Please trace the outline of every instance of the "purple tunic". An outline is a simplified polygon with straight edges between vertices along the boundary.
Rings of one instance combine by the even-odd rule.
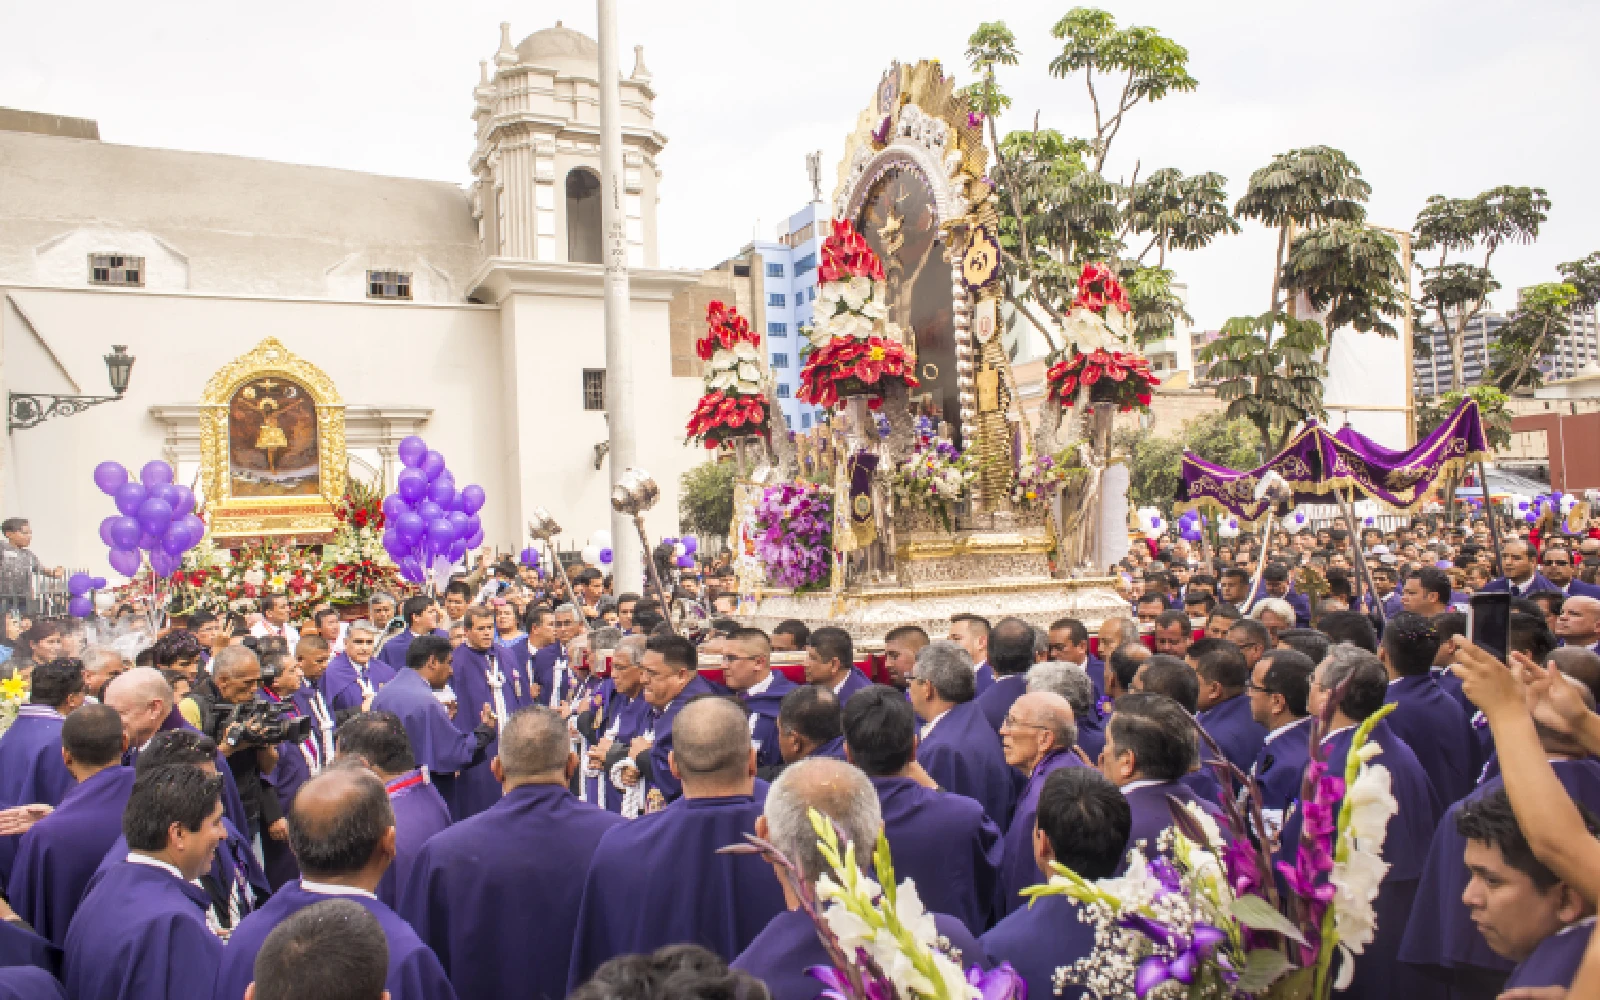
[[[577,922],[586,873],[603,833],[625,821],[615,815],[577,800],[564,786],[526,785],[511,789],[495,806],[431,838],[418,856],[399,909],[425,943],[433,949],[460,997],[501,997],[510,1000],[560,1000],[566,993],[574,927]],[[613,868],[612,875],[625,880],[626,874]]]
[[[1506,989],[1545,987],[1569,987],[1576,976],[1594,929],[1595,920],[1592,916],[1571,925],[1544,939],[1524,961],[1516,966],[1506,983]]]
[[[1397,707],[1385,720],[1388,727],[1410,747],[1444,803],[1453,803],[1469,793],[1475,785],[1479,768],[1475,766],[1477,755],[1466,714],[1429,674],[1395,679],[1389,686],[1385,701]]]
[[[406,655],[416,636],[407,628],[384,643],[383,647],[373,659],[392,668],[395,677],[403,674],[406,667]],[[442,629],[436,629],[430,634],[448,639],[449,633]]]
[[[813,1000],[824,988],[820,981],[806,973],[806,969],[819,965],[831,967],[830,959],[818,936],[816,925],[803,910],[786,910],[773,917],[743,952],[730,963],[732,967],[754,976],[766,984],[773,1000]],[[963,968],[988,967],[988,962],[981,946],[959,919],[930,910],[940,936],[948,939]]]
[[[1266,733],[1266,729],[1252,718],[1248,695],[1240,694],[1219,703],[1207,710],[1198,713],[1196,718],[1220,748],[1224,756],[1242,773],[1249,773],[1261,749]]]
[[[770,676],[770,682],[764,691],[751,695],[739,694],[738,697],[749,713],[750,731],[753,747],[757,750],[757,765],[766,768],[783,764],[778,738],[777,719],[782,698],[798,686],[775,670]]]
[[[534,681],[540,688],[538,703],[550,707],[557,707],[563,701],[568,699],[575,682],[575,677],[566,658],[564,646],[558,642],[553,642],[539,649],[531,656],[528,668]]]
[[[1020,895],[1021,890],[1044,881],[1036,862],[1033,849],[1034,833],[1039,796],[1049,774],[1060,768],[1084,766],[1071,750],[1057,750],[1049,753],[1037,766],[1025,784],[1010,826],[1005,834],[1000,880],[1000,896],[997,913],[1002,918],[1027,903]]]
[[[488,651],[477,651],[464,643],[455,649],[452,658],[453,677],[451,685],[457,695],[458,709],[453,723],[457,729],[469,734],[480,724],[483,706],[495,710],[494,691],[490,678],[490,655],[496,657],[502,679],[501,694],[507,719],[521,708],[534,704],[527,679],[511,659],[499,662],[500,651],[491,646]],[[500,783],[493,777],[489,762],[497,753],[498,738],[485,747],[484,760],[462,770],[454,783],[450,801],[451,815],[458,820],[480,813],[498,801],[501,795]]]
[[[272,930],[279,924],[304,908],[331,899],[346,899],[362,906],[372,913],[384,930],[390,952],[386,987],[390,1000],[454,1000],[456,995],[432,951],[421,941],[411,927],[382,902],[366,894],[357,892],[328,894],[307,891],[297,880],[287,885],[260,909],[245,919],[234,931],[223,954],[216,976],[215,1000],[242,1000],[246,988],[253,980],[254,961]]]
[[[1194,794],[1187,786],[1177,781],[1154,783],[1137,787],[1125,786],[1121,789],[1131,809],[1131,824],[1127,847],[1131,849],[1143,842],[1145,856],[1149,858],[1156,856],[1159,837],[1172,823],[1169,796],[1183,803],[1197,803],[1205,810],[1225,829],[1223,818],[1218,807]]]
[[[1027,984],[1029,1000],[1046,1000],[1055,995],[1053,981],[1056,968],[1070,965],[1094,952],[1094,925],[1079,919],[1079,905],[1063,896],[1047,896],[1016,910],[981,937],[980,943],[991,966],[1008,961]],[[1076,1000],[1091,995],[1082,987],[1069,985],[1058,995],[1065,1000]]]
[[[249,823],[232,770],[226,757],[219,751],[216,755],[215,762],[223,781],[221,796],[225,815],[239,830],[249,830]],[[175,705],[158,729],[162,732],[180,730],[199,732],[197,728],[188,723]],[[124,763],[129,766],[135,766],[139,750],[133,749],[124,755]]]
[[[211,901],[205,890],[164,869],[133,861],[123,861],[107,871],[85,898],[67,936],[64,960],[66,993],[75,1000],[161,1000],[208,997],[214,985],[224,946],[206,925],[205,912]]]
[[[699,944],[729,960],[741,954],[764,926],[786,907],[780,886],[769,866],[755,855],[717,855],[719,848],[745,842],[745,835],[751,833],[762,806],[753,795],[709,798],[679,798],[663,810],[611,828],[601,837],[588,869],[575,933],[567,986],[569,991],[586,981],[603,962],[617,955],[648,952],[678,942]]]
[[[918,747],[917,758],[924,769],[943,789],[975,799],[999,828],[1006,829],[1010,822],[1016,787],[1013,781],[1013,771],[1005,760],[998,736],[974,701],[953,707],[937,719]]]
[[[1002,675],[980,695],[976,697],[975,701],[994,730],[998,733],[1014,702],[1026,692],[1026,676],[1022,674]]]
[[[997,681],[992,666],[985,660],[974,667],[975,684],[975,697],[980,697]]]
[[[688,702],[697,697],[716,694],[715,690],[708,681],[696,674],[670,703],[662,709],[651,709],[651,721],[646,724],[654,733],[654,743],[648,753],[650,764],[650,785],[669,801],[677,799],[682,793],[681,781],[671,774],[668,758],[672,747],[672,726],[676,716]]]
[[[396,855],[377,886],[376,896],[387,905],[397,909],[424,844],[433,836],[451,825],[450,811],[443,798],[418,768],[389,780],[386,785],[395,820],[396,838]]]
[[[65,1000],[66,996],[62,986],[49,972],[35,966],[24,965],[15,967],[0,967],[0,1000],[51,1000],[56,997]]]
[[[399,717],[407,733],[416,763],[428,768],[435,781],[463,770],[482,758],[475,736],[457,728],[427,682],[414,670],[408,668],[400,671],[392,681],[379,691],[372,705],[372,710],[393,712]]]
[[[1004,846],[998,828],[983,812],[981,806],[969,798],[928,789],[907,777],[873,777],[897,876],[913,878],[926,909],[953,916],[975,933],[988,925]]]
[[[1313,720],[1307,716],[1268,734],[1252,772],[1256,779],[1261,793],[1263,808],[1281,815],[1300,796],[1302,780],[1309,757]]]
[[[1104,748],[1106,738],[1102,718],[1076,718],[1078,733],[1077,744],[1091,763],[1097,763]]]
[[[33,966],[54,976],[59,970],[61,956],[59,949],[35,933],[10,922],[0,921],[0,968],[19,966]]]
[[[35,803],[57,806],[76,782],[65,766],[62,756],[60,734],[64,717],[48,706],[31,704],[21,706],[13,723],[0,737],[0,809]],[[8,883],[20,836],[0,837],[0,884]]]
[[[134,782],[134,769],[116,765],[94,774],[73,788],[53,813],[38,822],[22,836],[7,894],[17,913],[41,935],[59,947],[64,944],[70,924],[92,876],[121,831],[121,819]]]
[[[593,731],[601,738],[611,737],[614,746],[626,747],[632,739],[645,731],[651,707],[641,693],[631,698],[619,692],[610,678],[606,678],[591,698],[596,710],[592,722]],[[611,813],[620,814],[624,791],[612,782],[609,773],[584,778],[587,794],[585,801],[602,806]]]
[[[202,880],[211,882],[206,888],[210,894],[208,906],[220,916],[216,923],[231,927],[269,897],[272,891],[268,879],[256,857],[251,844],[225,816],[222,821],[227,835],[216,849],[209,873]],[[86,896],[116,866],[127,860],[129,851],[125,837],[119,835],[94,874],[86,890]],[[222,919],[221,910],[227,910],[226,919]]]
[[[852,667],[837,691],[837,697],[841,707],[856,693],[872,686],[871,680],[858,669]]]
[[[365,667],[358,668],[345,653],[341,653],[332,659],[319,681],[319,687],[328,703],[335,712],[349,708],[358,708],[363,704],[366,693],[362,685],[363,679],[376,692],[396,676],[395,668],[375,657],[369,660]]]

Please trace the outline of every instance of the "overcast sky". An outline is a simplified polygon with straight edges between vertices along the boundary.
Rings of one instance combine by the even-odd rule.
[[[1544,186],[1555,205],[1538,244],[1502,250],[1495,265],[1508,304],[1517,285],[1555,279],[1554,265],[1600,249],[1600,199],[1591,180],[1597,143],[1590,113],[1600,79],[1595,51],[1600,5],[1549,0],[1521,3],[1348,0],[1342,4],[1229,0],[1225,3],[1108,3],[1121,23],[1149,24],[1188,48],[1199,90],[1131,113],[1106,168],[1113,177],[1164,166],[1222,172],[1236,200],[1253,170],[1288,148],[1321,143],[1342,148],[1373,185],[1372,222],[1406,229],[1429,193],[1466,196],[1501,183]],[[104,141],[218,152],[465,183],[473,137],[470,113],[479,60],[493,56],[500,20],[511,20],[513,41],[557,21],[593,34],[593,3],[390,2],[385,4],[292,0],[266,5],[122,0],[45,4],[0,0],[0,105],[98,119]],[[978,17],[1003,18],[1017,35],[1024,61],[1000,78],[1016,102],[1004,126],[1027,127],[1037,109],[1041,125],[1087,135],[1089,108],[1081,78],[1056,80],[1046,70],[1056,45],[1048,29],[1070,4],[952,2],[623,0],[619,22],[625,72],[639,43],[656,81],[658,126],[670,139],[662,158],[661,258],[668,266],[709,267],[802,206],[809,194],[803,155],[821,148],[827,197],[847,132],[891,59],[939,58],[964,84],[972,77],[961,54]],[[1253,224],[1244,233],[1174,260],[1200,327],[1265,309],[1273,239]]]

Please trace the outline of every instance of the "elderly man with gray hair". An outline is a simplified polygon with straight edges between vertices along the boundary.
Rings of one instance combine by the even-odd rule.
[[[830,869],[820,852],[810,816],[812,809],[831,820],[843,840],[853,844],[858,860],[872,856],[883,824],[878,797],[871,780],[853,766],[830,758],[812,757],[793,764],[771,786],[755,831],[795,865],[801,878],[812,884]],[[768,986],[773,1000],[811,1000],[818,993],[816,980],[805,973],[809,967],[830,965],[811,918],[802,909],[786,869],[773,865],[783,888],[787,910],[775,916],[730,966],[758,977]],[[939,935],[947,939],[964,967],[989,964],[981,948],[963,923],[954,917],[934,912],[933,917]]]
[[[643,794],[639,772],[629,757],[631,740],[643,734],[648,724],[650,706],[643,696],[644,675],[640,667],[647,640],[644,635],[630,635],[620,639],[612,650],[609,674],[576,717],[578,730],[586,742],[583,769],[589,801],[612,812],[632,817],[642,812]]]
[[[1027,677],[1027,692],[1052,692],[1065,699],[1071,706],[1077,729],[1077,745],[1091,762],[1096,761],[1104,745],[1103,722],[1099,713],[1097,690],[1085,666],[1065,661],[1048,661],[1036,665],[1029,670]]]
[[[349,624],[345,639],[344,649],[331,659],[319,679],[307,671],[305,657],[301,658],[301,665],[308,678],[323,694],[328,706],[335,712],[352,708],[365,711],[378,690],[395,677],[396,669],[375,657],[379,627],[364,618]]]
[[[924,770],[946,791],[968,796],[981,804],[989,818],[1004,830],[1009,823],[1016,793],[1011,771],[1002,753],[999,736],[976,701],[976,685],[970,656],[963,646],[951,640],[933,641],[918,653],[914,671],[908,679],[912,706],[923,723],[917,757]]]

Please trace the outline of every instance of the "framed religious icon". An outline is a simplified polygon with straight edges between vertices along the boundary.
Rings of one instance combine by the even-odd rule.
[[[343,404],[331,380],[320,369],[295,355],[274,338],[268,338],[221,369],[208,381],[200,408],[202,476],[214,537],[254,537],[279,534],[307,538],[333,532],[338,525],[332,510],[344,493],[346,464]]]

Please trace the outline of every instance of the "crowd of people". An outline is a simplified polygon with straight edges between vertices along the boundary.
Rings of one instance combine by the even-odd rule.
[[[1133,846],[1157,852],[1177,801],[1211,811],[1248,782],[1259,788],[1265,844],[1293,869],[1313,724],[1325,718],[1329,773],[1341,774],[1354,729],[1389,703],[1396,707],[1372,732],[1400,809],[1388,826],[1375,938],[1354,962],[1353,998],[1600,996],[1600,949],[1583,965],[1600,893],[1600,652],[1600,522],[1571,537],[1550,523],[1531,534],[1489,524],[1422,519],[1387,530],[1343,525],[1211,546],[1158,542],[1116,568],[1129,610],[1094,623],[954,615],[938,636],[913,623],[891,630],[869,656],[844,629],[787,621],[768,632],[743,624],[726,561],[684,575],[669,599],[703,606],[703,620],[616,588],[597,569],[573,567],[569,587],[529,567],[485,561],[436,596],[374,593],[359,620],[319,607],[293,622],[289,600],[271,594],[250,615],[194,613],[138,650],[85,642],[81,623],[31,622],[8,637],[7,674],[27,678],[28,699],[0,740],[0,998],[435,998],[813,1000],[825,987],[806,971],[829,957],[797,895],[760,855],[720,852],[757,835],[813,883],[828,871],[808,814],[820,811],[864,857],[883,833],[899,877],[912,879],[942,941],[967,967],[1011,964],[1036,998],[1055,994],[1057,973],[1094,950],[1094,929],[1066,896],[1024,897],[1059,862],[1090,881],[1119,874]],[[1507,649],[1473,644],[1463,609],[1474,591],[1510,593]]]

